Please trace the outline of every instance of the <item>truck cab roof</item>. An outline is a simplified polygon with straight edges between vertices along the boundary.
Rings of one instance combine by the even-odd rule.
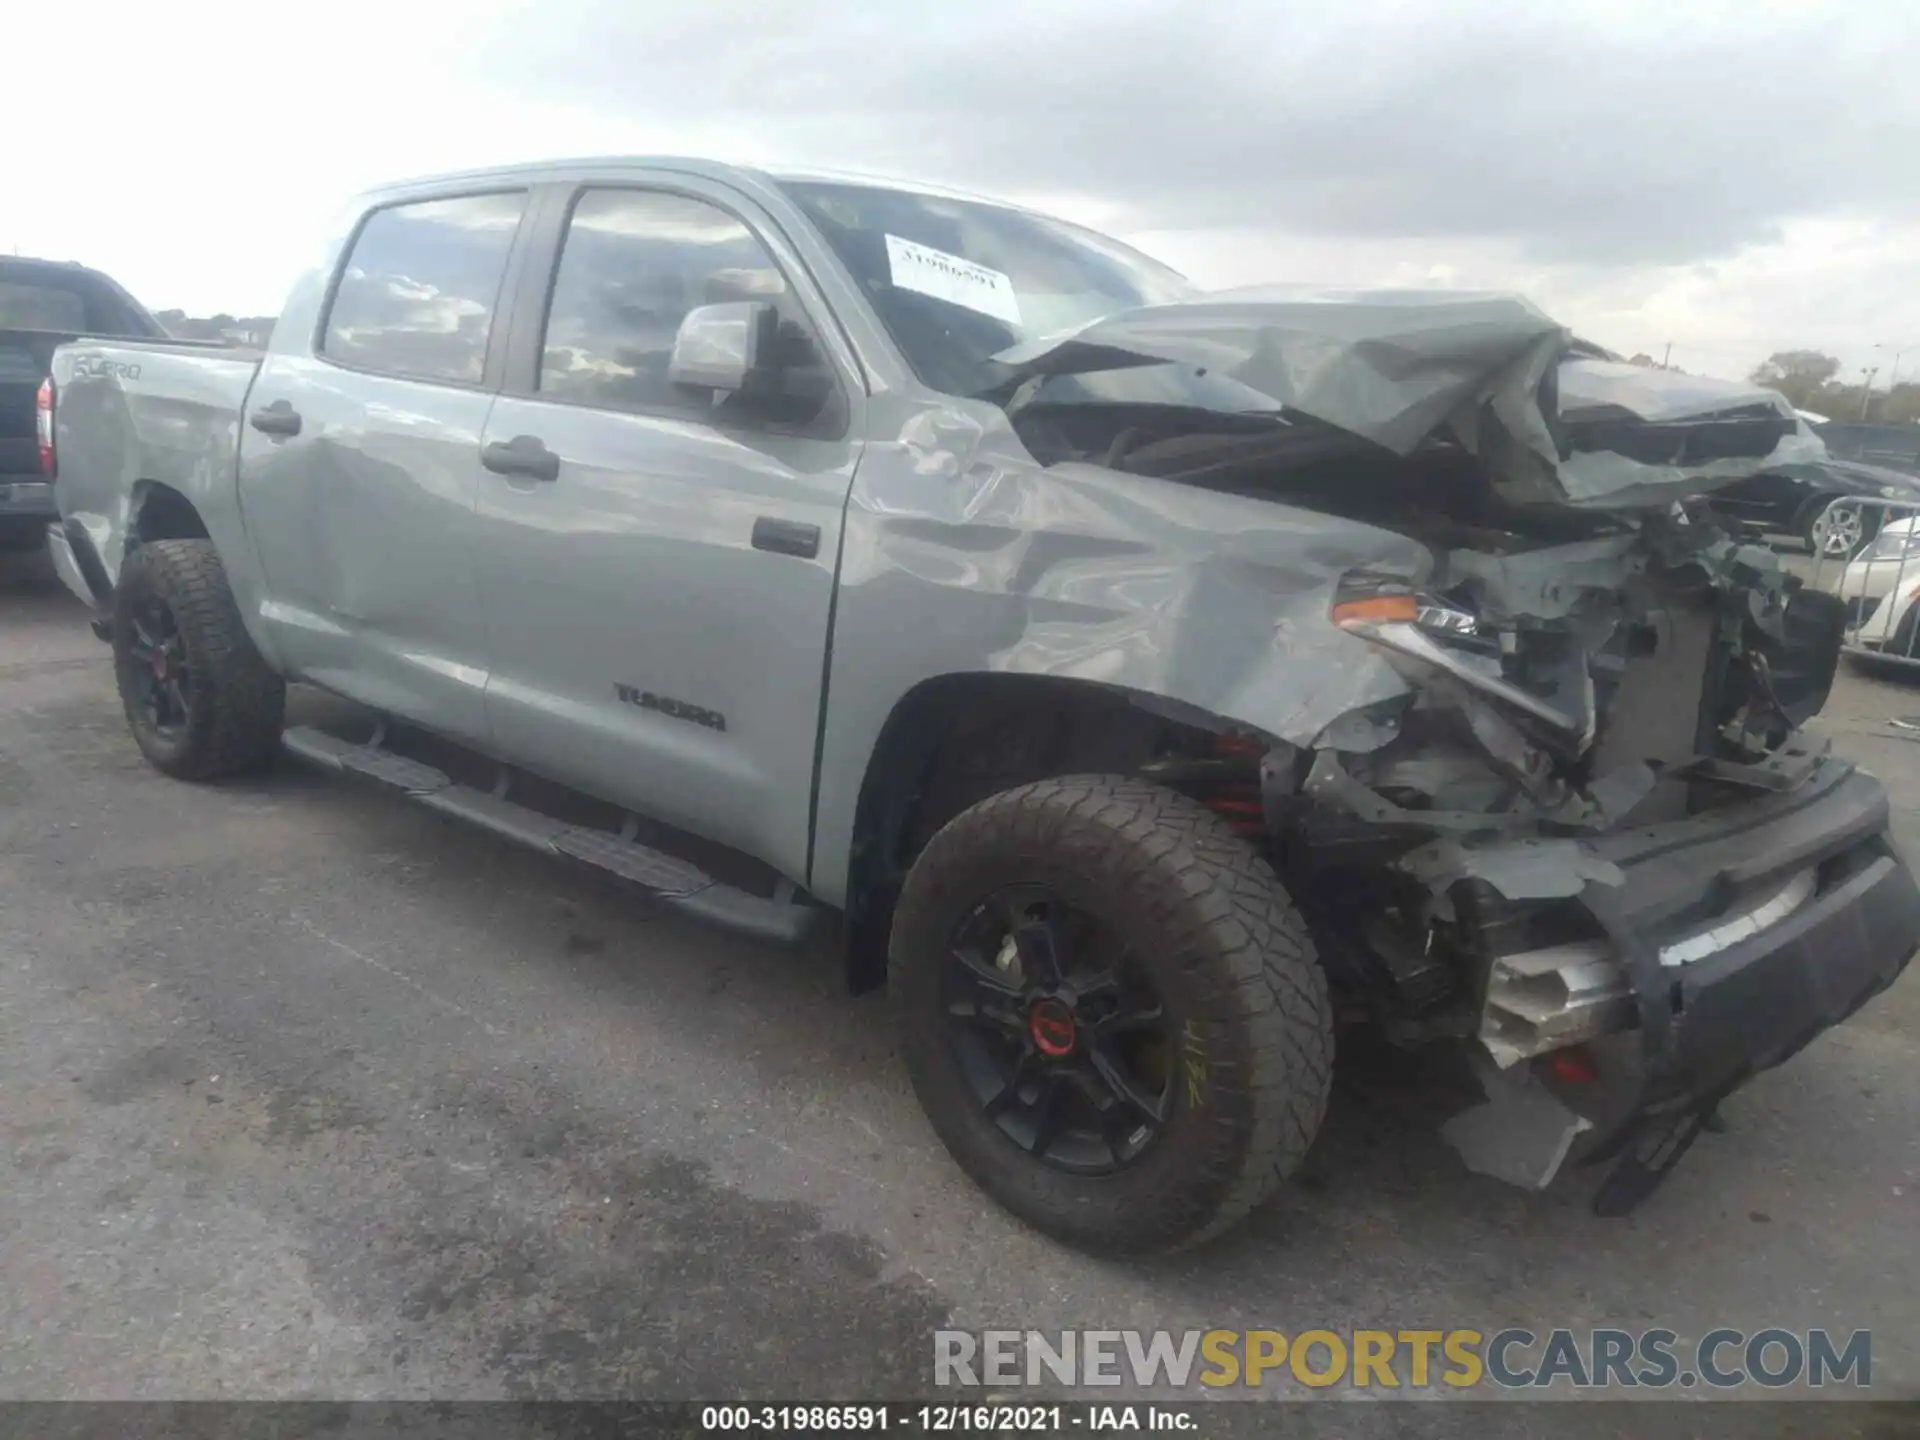
[[[770,184],[805,182],[866,186],[1016,209],[1026,208],[1006,199],[915,179],[801,165],[746,165],[699,157],[668,155],[607,155],[550,159],[509,165],[421,175],[386,183],[362,193],[360,202],[445,185],[496,182],[532,184],[552,179],[575,178],[583,172],[602,174],[624,171],[677,172],[713,180]]]

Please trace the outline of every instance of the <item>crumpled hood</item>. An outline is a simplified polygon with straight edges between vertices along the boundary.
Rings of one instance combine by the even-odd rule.
[[[1308,292],[1267,288],[1227,292],[1178,303],[1116,312],[1069,332],[1026,342],[996,356],[1021,378],[1165,363],[1197,366],[1226,376],[1301,414],[1407,455],[1436,432],[1449,434],[1483,459],[1495,486],[1514,501],[1619,509],[1659,507],[1783,463],[1824,459],[1825,448],[1782,396],[1767,389],[1623,364],[1576,342],[1570,332],[1519,295],[1452,291]]]

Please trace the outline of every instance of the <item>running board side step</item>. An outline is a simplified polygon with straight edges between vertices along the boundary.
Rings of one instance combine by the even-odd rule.
[[[440,770],[373,744],[356,744],[307,726],[289,728],[283,735],[283,748],[300,760],[401,793],[438,813],[472,824],[508,841],[613,875],[667,907],[761,939],[792,945],[808,936],[820,913],[815,905],[793,902],[786,882],[772,898],[756,896],[711,877],[694,864],[620,835],[566,823],[493,793],[458,783]]]

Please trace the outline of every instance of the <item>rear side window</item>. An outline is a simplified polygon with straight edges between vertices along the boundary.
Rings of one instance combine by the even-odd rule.
[[[66,332],[79,332],[88,330],[86,302],[75,289],[42,284],[0,281],[0,329],[15,329]]]
[[[373,212],[362,225],[339,278],[322,342],[322,354],[358,368],[423,379],[475,384],[483,379],[488,343],[512,243],[527,201],[524,191],[467,196],[394,205]]]
[[[794,365],[792,424],[813,418],[834,382],[800,307],[771,253],[750,228],[732,213],[692,197],[660,191],[601,189],[582,192],[571,215],[551,293],[538,382],[540,394],[576,403],[620,410],[685,411],[709,419],[726,419],[726,401],[674,385],[668,377],[672,349],[681,321],[696,306],[737,301],[764,301],[773,304],[781,322],[781,341]],[[779,410],[762,407],[758,419],[781,421]]]

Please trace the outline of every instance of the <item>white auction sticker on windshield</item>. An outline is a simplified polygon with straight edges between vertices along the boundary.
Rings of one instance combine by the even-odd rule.
[[[964,307],[1017,326],[1020,322],[1017,298],[1008,275],[939,250],[886,233],[891,283],[895,286]]]

